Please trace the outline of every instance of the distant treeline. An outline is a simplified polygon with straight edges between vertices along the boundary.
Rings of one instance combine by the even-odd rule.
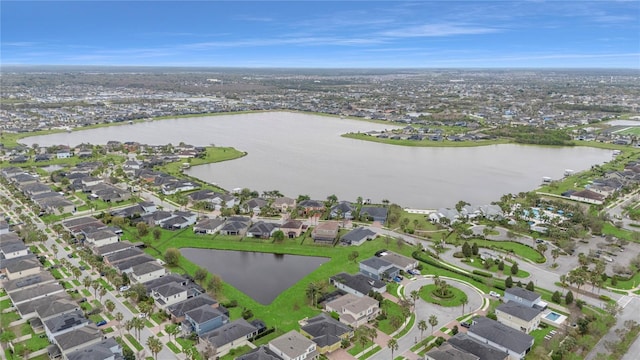
[[[601,112],[620,113],[627,112],[630,110],[626,107],[622,106],[614,106],[596,105],[574,104],[557,104],[554,108],[565,110],[593,111],[597,112]]]
[[[524,126],[518,126],[514,127],[497,128],[486,132],[499,137],[509,138],[517,143],[543,145],[554,145],[571,146],[575,145],[572,140],[571,136],[562,130],[555,130]]]

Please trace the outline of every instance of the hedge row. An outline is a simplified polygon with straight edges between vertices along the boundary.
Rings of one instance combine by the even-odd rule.
[[[412,253],[412,257],[415,259],[441,269],[447,270],[460,275],[465,276],[475,281],[482,283],[484,283],[484,279],[478,276],[473,275],[463,271],[456,268],[448,267],[435,260],[428,256],[425,256],[421,253],[416,251]]]
[[[493,277],[493,274],[489,273],[479,270],[472,270],[473,274],[479,275],[484,277],[491,278]]]

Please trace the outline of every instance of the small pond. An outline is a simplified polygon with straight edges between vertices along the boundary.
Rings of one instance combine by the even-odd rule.
[[[192,248],[181,248],[181,253],[187,259],[212,273],[219,275],[223,280],[246,294],[261,304],[268,305],[282,292],[290,287],[322,264],[328,262],[330,258],[239,251],[216,250]]]

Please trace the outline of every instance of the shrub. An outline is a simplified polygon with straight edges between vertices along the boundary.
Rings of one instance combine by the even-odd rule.
[[[253,313],[251,309],[244,308],[242,312],[242,318],[246,320],[247,320],[253,317]]]
[[[607,301],[607,302],[612,300],[611,298],[605,295],[600,295],[599,298],[600,300]]]
[[[455,335],[459,332],[458,326],[456,324],[451,330],[452,334]]]
[[[565,301],[566,305],[570,305],[574,301],[574,297],[572,291],[568,291],[566,295],[565,296]]]
[[[555,291],[552,296],[552,301],[559,304],[561,301],[561,295],[559,291]]]
[[[485,277],[487,277],[489,278],[494,276],[490,273],[485,272],[480,270],[473,270],[472,273],[478,275]]]
[[[464,258],[464,254],[461,252],[456,252],[452,255],[456,258]]]
[[[226,308],[234,308],[238,306],[238,304],[237,300],[233,299],[235,300],[228,301],[230,302],[224,304],[223,306]]]
[[[445,341],[446,340],[442,337],[438,337],[435,341],[436,346],[438,346],[438,347],[444,343]]]

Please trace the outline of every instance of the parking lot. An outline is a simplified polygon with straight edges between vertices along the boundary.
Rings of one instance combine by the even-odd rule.
[[[558,267],[552,271],[560,273],[566,273],[579,265],[578,254],[583,253],[586,255],[593,254],[598,258],[602,259],[606,265],[606,271],[609,275],[613,274],[613,266],[616,265],[628,266],[630,261],[640,253],[640,244],[630,242],[624,246],[622,251],[615,241],[610,243],[606,241],[604,237],[596,236],[580,241],[576,241],[576,246],[574,255],[566,256],[562,256],[557,259]],[[600,254],[596,253],[600,250]]]

